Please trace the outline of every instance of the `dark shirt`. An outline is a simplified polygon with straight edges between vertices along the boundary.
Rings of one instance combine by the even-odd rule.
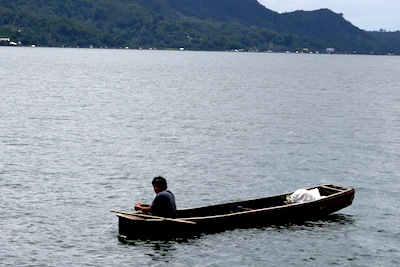
[[[158,193],[152,203],[151,206],[152,213],[157,216],[164,217],[172,218],[176,218],[177,216],[175,199],[173,194],[172,192],[168,190],[164,190],[164,191]]]

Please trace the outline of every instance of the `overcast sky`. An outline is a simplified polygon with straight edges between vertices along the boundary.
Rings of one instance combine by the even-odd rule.
[[[279,13],[290,12],[297,10],[307,10],[305,11],[315,10],[323,8],[327,8],[336,13],[342,13],[345,19],[352,23],[355,26],[361,29],[370,31],[384,29],[388,31],[395,31],[400,30],[400,0],[257,0],[262,4],[268,8]]]

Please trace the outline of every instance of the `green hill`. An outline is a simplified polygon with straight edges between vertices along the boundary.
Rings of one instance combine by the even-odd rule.
[[[373,33],[362,31],[344,19],[342,15],[326,9],[314,11],[299,11],[281,14],[267,9],[255,0],[100,0],[66,0],[62,1],[48,0],[0,0],[0,37],[6,37],[21,45],[81,47],[118,47],[172,49],[183,47],[190,50],[231,50],[235,49],[265,51],[269,50],[276,51],[296,50],[301,51],[305,48],[311,51],[324,51],[328,47],[334,47],[339,53],[357,53],[400,54],[399,34]]]

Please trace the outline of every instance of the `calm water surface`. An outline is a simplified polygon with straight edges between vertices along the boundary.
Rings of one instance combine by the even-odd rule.
[[[240,53],[34,48],[16,48],[0,47],[0,202],[1,210],[0,261],[3,266],[278,266],[400,266],[399,194],[400,190],[400,57]],[[156,174],[168,178],[170,189],[175,193],[178,207],[191,207],[278,194],[321,183],[332,183],[355,187],[356,195],[353,205],[331,216],[326,220],[286,226],[230,231],[190,240],[140,241],[124,244],[117,240],[117,217],[108,210],[113,208],[130,210],[135,201],[151,201],[154,195],[150,182]]]

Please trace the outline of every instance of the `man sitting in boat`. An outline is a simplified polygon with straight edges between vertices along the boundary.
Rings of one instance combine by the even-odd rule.
[[[156,196],[152,203],[153,204],[137,203],[134,205],[135,210],[140,211],[146,214],[150,214],[162,217],[172,218],[176,218],[177,216],[175,199],[173,193],[167,189],[167,183],[166,179],[160,176],[158,176],[153,179],[152,183],[154,191],[156,194]]]

